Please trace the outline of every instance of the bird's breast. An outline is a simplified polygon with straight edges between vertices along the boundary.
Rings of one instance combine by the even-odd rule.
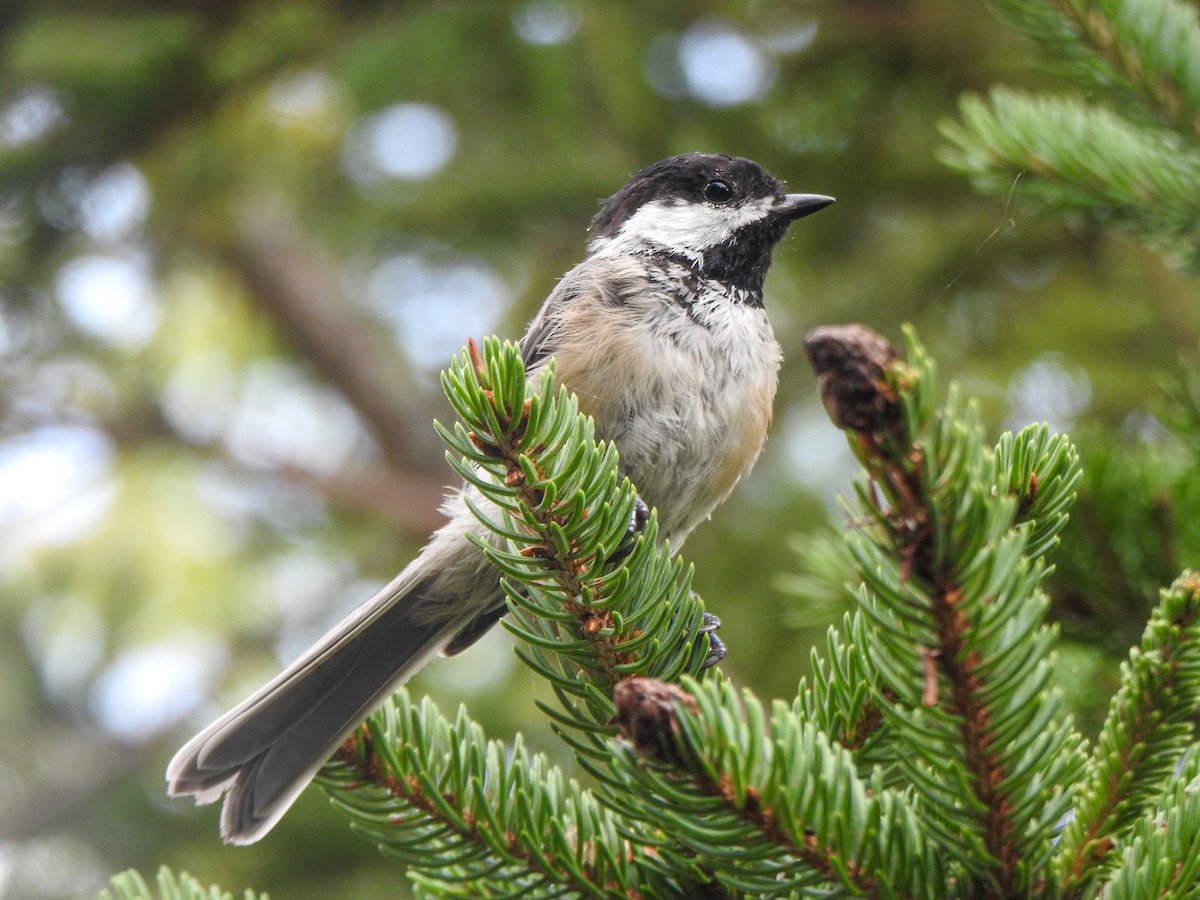
[[[781,354],[762,308],[732,302],[719,296],[692,295],[690,304],[653,285],[646,292],[624,298],[623,304],[579,303],[564,312],[561,342],[555,353],[559,381],[576,393],[582,410],[594,418],[600,438],[616,442],[624,472],[636,486],[644,501],[658,510],[662,536],[677,546],[727,495],[759,456],[770,419]]]

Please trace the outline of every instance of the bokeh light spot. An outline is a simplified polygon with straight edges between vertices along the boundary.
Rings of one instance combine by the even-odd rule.
[[[558,45],[567,42],[577,31],[580,20],[579,9],[557,0],[532,0],[516,12],[513,17],[514,30],[522,40],[535,45]]]
[[[679,44],[679,55],[683,73],[689,92],[700,101],[715,106],[731,106],[750,102],[762,96],[774,80],[775,70],[773,62],[749,36],[727,24],[706,20],[695,23],[684,32]]]
[[[1010,409],[1008,427],[1018,429],[1032,423],[1046,423],[1052,432],[1068,431],[1076,419],[1090,406],[1092,395],[1091,381],[1086,371],[1057,354],[1046,354],[1036,359],[1010,379],[1008,390]]]
[[[295,368],[273,360],[259,360],[248,366],[237,403],[232,412],[225,436],[226,443],[235,458],[253,466],[296,466],[306,471],[328,473],[339,471],[366,442],[366,434],[355,412],[335,390],[311,381]]]
[[[325,73],[318,71],[305,71],[279,78],[269,88],[267,99],[271,109],[287,120],[302,120],[321,116],[333,106],[336,92],[332,81]]]
[[[365,288],[366,298],[373,311],[388,324],[412,361],[420,367],[436,370],[444,366],[450,357],[461,348],[468,336],[491,333],[509,304],[510,293],[506,284],[492,268],[479,260],[465,258],[435,259],[415,251],[388,257],[378,264],[367,277]]]
[[[129,348],[142,344],[153,335],[159,324],[160,312],[154,294],[148,265],[144,258],[136,255],[107,255],[95,254],[74,260],[61,269],[56,280],[56,294],[60,305],[72,323],[88,334],[115,346]]]
[[[124,238],[144,222],[150,203],[149,186],[139,170],[130,163],[121,163],[106,170],[85,189],[80,199],[80,225],[88,236],[97,241],[114,242]]]
[[[66,122],[66,116],[54,92],[46,87],[31,87],[17,93],[0,111],[0,147],[16,147],[29,144],[45,137]]]
[[[350,131],[344,146],[343,161],[349,176],[362,183],[372,184],[389,179],[415,181],[427,179],[444,167],[452,157],[457,145],[457,130],[451,117],[438,107],[421,103],[404,103],[391,106],[364,118]]]
[[[68,543],[86,534],[106,511],[112,499],[114,487],[109,476],[114,456],[114,448],[110,439],[97,430],[81,427],[47,427],[0,442],[0,536],[4,550],[11,552],[30,546]]]
[[[102,673],[96,684],[92,700],[93,711],[105,728],[114,735],[125,740],[143,740],[170,727],[185,717],[206,695],[214,673],[224,662],[226,654],[219,641],[178,638],[123,653]]]

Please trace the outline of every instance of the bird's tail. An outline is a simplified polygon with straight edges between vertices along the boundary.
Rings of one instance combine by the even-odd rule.
[[[434,589],[434,577],[415,582],[404,573],[342,622],[274,680],[190,740],[175,756],[167,768],[168,792],[173,796],[194,795],[198,804],[212,803],[226,793],[221,820],[222,837],[231,844],[249,844],[261,838],[282,816],[329,757],[363,719],[393,691],[455,637],[464,624],[461,618],[447,615],[456,605]]]

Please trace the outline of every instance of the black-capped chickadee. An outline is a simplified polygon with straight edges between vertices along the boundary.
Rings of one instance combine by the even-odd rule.
[[[616,442],[622,469],[647,504],[658,509],[660,536],[676,549],[727,495],[758,458],[771,416],[781,354],[763,307],[763,284],[773,249],[793,222],[834,202],[824,195],[792,194],[751,159],[692,153],[665,159],[638,172],[594,217],[586,260],[565,275],[534,318],[521,344],[527,372],[535,380],[550,357],[557,360],[557,379],[577,395],[581,409],[594,418],[598,437]],[[201,805],[226,794],[221,820],[222,837],[232,844],[254,843],[274,825],[337,747],[374,708],[437,653],[463,651],[496,622],[506,609],[497,574],[464,534],[497,540],[474,519],[463,500],[464,489],[451,496],[443,508],[450,519],[395,579],[341,622],[270,683],[194,737],[177,753],[166,771],[170,795],[194,795]]]

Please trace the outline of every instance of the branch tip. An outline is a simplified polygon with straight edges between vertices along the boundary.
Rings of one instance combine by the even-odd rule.
[[[820,394],[827,412],[834,424],[843,429],[863,433],[893,432],[901,420],[899,397],[888,382],[888,373],[898,359],[897,351],[881,336],[859,323],[840,326],[826,326],[811,330],[804,340],[810,362],[817,376]]]
[[[684,706],[694,714],[699,713],[695,698],[677,686],[646,677],[634,676],[621,681],[614,687],[613,698],[616,710],[613,721],[630,741],[638,752],[672,762],[682,762],[678,738],[680,731],[677,704]]]
[[[472,367],[481,380],[485,370],[483,359],[477,343],[474,338],[468,338],[467,345],[468,354]]]

